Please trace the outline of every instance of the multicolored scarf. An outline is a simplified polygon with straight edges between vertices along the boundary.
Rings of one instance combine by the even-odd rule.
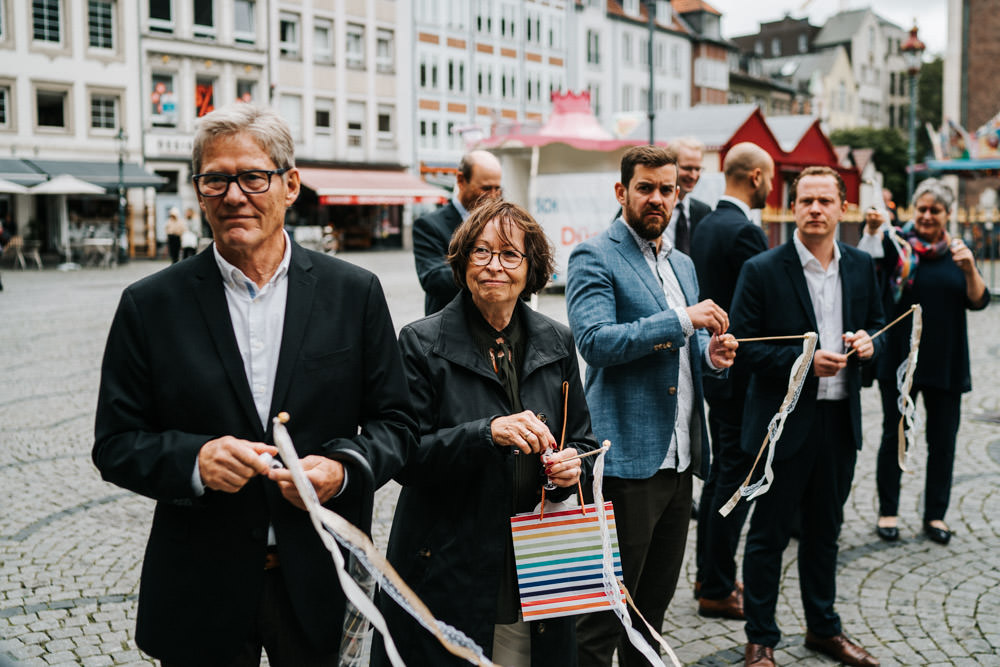
[[[904,290],[912,287],[920,260],[934,260],[950,252],[947,234],[941,241],[934,243],[928,243],[920,238],[916,233],[914,225],[911,220],[899,232],[895,227],[889,226],[889,237],[897,253],[897,265],[891,277],[894,303],[898,303]]]

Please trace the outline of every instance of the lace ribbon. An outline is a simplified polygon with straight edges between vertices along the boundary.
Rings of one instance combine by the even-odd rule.
[[[723,516],[727,516],[735,507],[743,496],[749,501],[767,492],[774,478],[772,465],[775,449],[782,433],[786,418],[794,410],[808,374],[818,342],[818,335],[814,332],[809,332],[803,335],[803,351],[796,359],[791,369],[787,391],[778,411],[772,418],[768,425],[767,432],[751,469],[746,478],[730,499],[718,512]],[[767,449],[767,456],[765,461],[764,476],[754,484],[749,484],[765,449]]]
[[[649,624],[636,607],[623,583],[615,576],[611,545],[611,540],[602,491],[604,460],[607,451],[611,443],[605,439],[593,467],[593,484],[594,506],[598,517],[602,541],[602,570],[605,593],[613,605],[613,610],[625,629],[627,637],[634,647],[655,667],[666,667],[656,651],[644,638],[633,625],[626,606],[626,602],[631,606],[650,634],[669,656],[674,667],[682,667],[673,651],[658,631]]]
[[[486,658],[481,648],[471,639],[459,630],[435,618],[428,608],[400,577],[367,536],[341,516],[321,505],[311,483],[306,477],[291,439],[280,417],[274,418],[274,440],[284,464],[291,472],[296,488],[306,507],[316,532],[333,557],[338,578],[349,603],[364,615],[383,636],[386,652],[393,667],[405,667],[382,616],[373,602],[346,571],[343,555],[338,547],[338,543],[350,552],[360,565],[368,572],[387,594],[418,622],[435,636],[447,651],[471,663],[485,667],[499,667]]]
[[[919,424],[916,411],[916,405],[911,395],[913,380],[918,358],[920,341],[922,330],[922,307],[918,304],[914,304],[911,309],[913,317],[911,329],[909,354],[896,371],[896,384],[899,394],[897,405],[901,415],[898,426],[898,465],[903,472],[908,471],[906,463],[912,455],[915,444],[916,429]]]

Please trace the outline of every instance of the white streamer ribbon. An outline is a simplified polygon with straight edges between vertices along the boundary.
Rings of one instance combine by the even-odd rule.
[[[632,601],[623,583],[615,577],[610,534],[602,490],[604,462],[605,456],[610,445],[609,441],[604,441],[601,452],[596,459],[593,468],[593,486],[594,504],[598,518],[602,541],[602,570],[605,593],[612,604],[612,608],[625,629],[627,637],[634,647],[655,667],[666,667],[656,651],[637,630],[633,625],[626,604],[626,599],[652,636],[666,652],[675,667],[682,667],[676,655],[660,634],[659,630],[654,629],[643,617]]]
[[[435,618],[430,611],[399,576],[366,535],[338,514],[322,506],[311,483],[306,476],[291,439],[280,417],[275,417],[274,422],[274,440],[284,464],[291,472],[296,488],[306,507],[315,530],[333,558],[338,578],[347,600],[363,614],[383,636],[386,653],[394,667],[405,667],[382,616],[373,602],[346,571],[344,559],[338,547],[338,543],[348,550],[379,584],[385,592],[419,623],[433,634],[449,652],[473,664],[485,667],[496,667],[476,643],[459,630]]]
[[[803,387],[817,347],[818,335],[814,332],[807,332],[803,339],[803,350],[793,364],[789,377],[788,389],[778,411],[769,422],[766,435],[752,467],[746,478],[727,503],[718,512],[723,516],[727,516],[735,507],[743,496],[749,501],[767,492],[774,478],[772,464],[775,450],[782,433],[785,421],[796,406]],[[765,461],[764,476],[754,484],[749,483],[765,449],[767,449],[767,456]]]
[[[912,456],[914,450],[916,438],[916,430],[919,424],[917,416],[916,405],[911,395],[913,380],[918,358],[920,341],[922,330],[922,308],[918,303],[911,307],[913,317],[910,338],[910,349],[907,357],[898,368],[896,374],[896,384],[899,394],[897,405],[901,415],[898,426],[898,452],[897,456],[900,469],[904,472],[908,471],[907,463]]]

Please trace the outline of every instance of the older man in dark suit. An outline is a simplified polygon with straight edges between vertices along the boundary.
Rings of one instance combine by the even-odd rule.
[[[699,506],[696,554],[696,592],[699,596],[699,614],[710,617],[743,618],[743,601],[741,588],[736,579],[735,555],[741,531],[749,506],[741,503],[729,516],[723,517],[717,512],[728,500],[750,469],[753,460],[742,452],[740,445],[742,414],[749,373],[737,357],[726,380],[705,377],[704,390],[710,408],[708,420],[713,458],[709,476],[704,485]],[[768,153],[753,143],[745,142],[733,146],[726,155],[723,166],[726,188],[714,211],[702,220],[693,237],[691,257],[694,262],[703,299],[711,299],[727,312],[730,308],[738,276],[744,262],[767,249],[767,240],[763,230],[749,219],[751,209],[763,208],[772,187],[774,164]]]
[[[108,337],[98,401],[93,459],[105,479],[157,501],[141,576],[136,635],[138,646],[167,665],[259,665],[262,645],[274,665],[337,665],[345,602],[331,558],[313,528],[287,470],[270,470],[259,455],[273,454],[271,418],[284,409],[292,415],[289,430],[320,501],[356,524],[364,521],[365,476],[355,463],[341,463],[338,458],[363,457],[379,486],[401,468],[414,443],[415,424],[390,316],[377,277],[361,269],[295,245],[283,228],[285,210],[300,194],[293,142],[285,122],[272,111],[241,102],[203,117],[196,134],[192,162],[199,203],[213,231],[214,243],[207,251],[133,284],[124,291]]]
[[[712,207],[690,195],[700,179],[703,167],[704,144],[693,137],[682,137],[671,142],[670,147],[677,155],[678,179],[678,202],[673,211],[667,233],[667,237],[676,248],[689,256],[692,250],[692,241],[695,230],[702,219],[712,211]]]
[[[746,634],[745,665],[755,667],[772,667],[780,632],[775,619],[783,552],[789,541],[793,514],[800,507],[802,519],[798,553],[799,578],[806,625],[805,645],[848,665],[872,666],[880,663],[845,635],[835,608],[837,541],[861,443],[860,364],[869,362],[884,342],[871,336],[885,323],[872,259],[865,252],[835,241],[838,224],[847,207],[845,185],[837,172],[827,167],[809,167],[802,171],[791,188],[796,230],[790,242],[749,259],[743,266],[732,302],[732,332],[741,338],[797,335],[812,331],[819,334],[818,346],[795,409],[788,417],[774,453],[774,479],[768,491],[756,499],[744,556]],[[741,347],[741,359],[752,371],[744,412],[742,445],[747,454],[755,454],[764,440],[768,425],[787,393],[790,370],[802,347],[798,341],[745,342]]]
[[[440,310],[458,294],[459,288],[455,282],[451,268],[445,261],[450,241],[454,231],[481,199],[497,198],[502,195],[501,183],[502,175],[500,162],[494,155],[486,151],[476,150],[464,155],[459,164],[456,184],[457,192],[448,203],[433,212],[415,219],[413,227],[413,248],[417,273],[421,285],[425,292],[425,315],[430,315]]]

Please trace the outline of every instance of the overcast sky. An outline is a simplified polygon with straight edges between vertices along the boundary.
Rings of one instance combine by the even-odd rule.
[[[813,25],[822,26],[829,16],[843,10],[875,6],[877,14],[908,30],[916,19],[920,38],[927,46],[927,54],[944,54],[947,25],[947,0],[880,0],[876,3],[863,0],[796,0],[769,0],[765,2],[751,2],[747,0],[706,0],[722,14],[722,34],[726,37],[757,33],[760,21],[780,20],[787,12],[794,18],[808,17]]]

